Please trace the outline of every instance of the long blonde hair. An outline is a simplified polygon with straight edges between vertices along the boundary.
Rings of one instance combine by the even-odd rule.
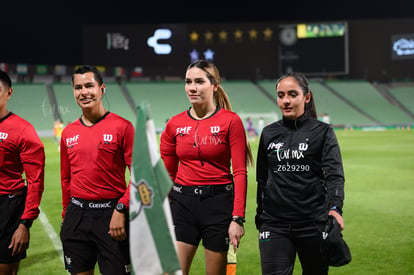
[[[214,94],[214,100],[216,104],[222,108],[227,110],[232,111],[231,105],[227,94],[224,90],[220,84],[220,76],[218,68],[211,62],[204,60],[197,60],[190,64],[187,69],[188,70],[194,67],[198,68],[202,70],[206,73],[207,78],[209,79],[212,84],[217,84],[217,90]],[[250,145],[247,139],[246,142],[246,165],[253,167],[254,165],[254,161]]]

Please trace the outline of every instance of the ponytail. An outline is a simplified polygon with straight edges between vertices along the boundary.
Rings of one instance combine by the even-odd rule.
[[[217,84],[217,89],[214,93],[214,100],[216,105],[222,108],[227,110],[232,111],[231,105],[227,94],[224,90],[220,84],[220,75],[217,67],[212,63],[208,61],[202,60],[198,60],[188,65],[187,70],[191,68],[196,67],[202,70],[206,73],[207,78],[209,79],[212,84]],[[252,167],[254,166],[254,161],[250,145],[248,141],[246,135],[246,165]]]

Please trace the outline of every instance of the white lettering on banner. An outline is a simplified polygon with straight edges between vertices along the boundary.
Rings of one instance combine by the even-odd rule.
[[[130,47],[129,46],[130,40],[126,35],[119,33],[112,33],[108,32],[106,35],[107,37],[107,50],[116,49],[125,50],[123,51],[128,51]]]

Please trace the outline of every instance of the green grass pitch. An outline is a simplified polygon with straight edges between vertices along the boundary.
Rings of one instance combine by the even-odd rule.
[[[346,179],[344,213],[345,224],[344,237],[351,249],[353,260],[349,265],[342,267],[330,267],[330,274],[402,274],[414,274],[414,131],[391,130],[381,131],[349,131],[337,130],[337,135],[342,151]],[[45,190],[41,205],[42,218],[35,221],[31,231],[31,241],[27,258],[21,262],[19,274],[42,275],[53,275],[66,274],[60,249],[61,199],[59,165],[59,154],[53,138],[43,138],[46,154]],[[254,225],[256,186],[254,169],[249,169],[248,186],[248,197],[245,229],[246,233],[241,242],[238,252],[237,274],[260,274],[260,264],[256,229]],[[203,250],[200,246],[193,263],[192,274],[204,274]],[[256,156],[258,139],[251,141],[254,156]],[[294,274],[301,274],[301,268],[297,261]]]

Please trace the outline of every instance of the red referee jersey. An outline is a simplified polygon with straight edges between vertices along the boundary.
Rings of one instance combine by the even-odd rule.
[[[16,192],[22,189],[26,184],[22,176],[24,172],[27,183],[27,194],[24,212],[20,219],[28,219],[33,220],[37,218],[39,214],[39,206],[44,188],[44,178],[45,156],[44,146],[37,134],[33,126],[27,121],[15,114],[11,113],[0,121],[0,195],[8,194]]]
[[[92,126],[85,126],[79,119],[68,125],[64,129],[62,133],[61,144],[61,175],[63,216],[71,196],[84,199],[96,201],[123,197],[119,200],[129,207],[129,194],[127,187],[125,176],[126,168],[131,166],[134,134],[134,128],[131,122],[113,113],[108,112],[101,120]]]
[[[240,118],[236,113],[223,109],[219,108],[217,112],[208,118],[201,120],[196,120],[189,115],[189,111],[185,111],[171,118],[168,122],[161,136],[160,149],[161,156],[172,180],[179,184],[190,186],[198,185],[221,184],[227,184],[234,181],[234,187],[235,193],[233,215],[245,217],[247,182],[246,153],[246,135],[243,123]]]

